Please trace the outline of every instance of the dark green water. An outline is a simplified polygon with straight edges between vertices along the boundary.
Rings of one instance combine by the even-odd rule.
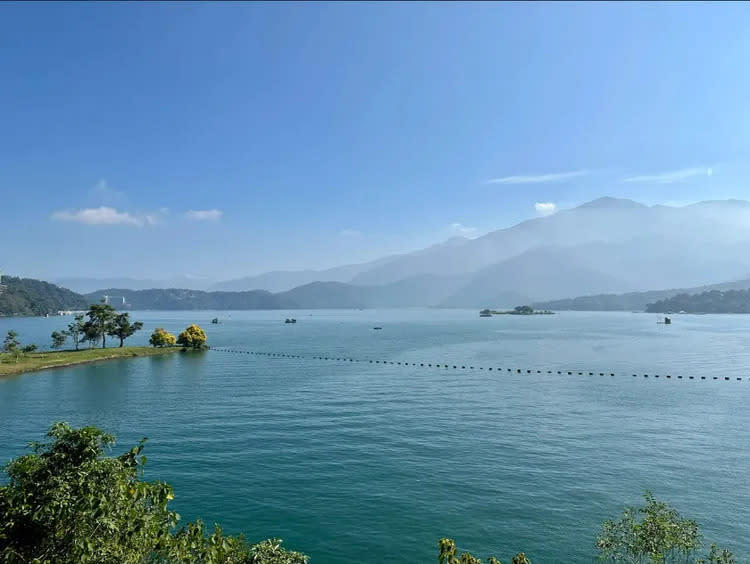
[[[750,484],[749,480],[750,316],[676,316],[673,326],[656,325],[654,315],[569,313],[554,316],[477,318],[477,312],[409,310],[346,312],[135,312],[146,328],[133,342],[144,342],[156,325],[176,331],[195,321],[208,331],[210,344],[242,350],[409,362],[408,366],[266,357],[218,352],[130,360],[50,371],[0,381],[0,462],[23,453],[26,441],[39,439],[53,420],[98,425],[118,435],[118,451],[127,449],[142,436],[149,436],[147,478],[169,480],[176,488],[175,508],[187,519],[200,518],[256,539],[279,535],[290,547],[311,554],[313,564],[435,561],[437,538],[452,535],[460,546],[484,557],[492,553],[504,558],[523,549],[535,563],[593,561],[595,538],[599,525],[649,489],[701,523],[708,539],[732,548],[741,561],[750,561]],[[67,318],[0,320],[0,332],[16,329],[24,342],[47,343],[50,332],[65,325]],[[475,366],[475,370],[416,367],[413,362]],[[523,373],[488,371],[489,367],[522,368]],[[282,323],[289,315],[298,318],[296,326]],[[219,326],[208,323],[216,314],[224,321]]]

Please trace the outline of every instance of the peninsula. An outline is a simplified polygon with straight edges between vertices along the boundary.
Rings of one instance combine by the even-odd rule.
[[[118,348],[98,348],[75,350],[32,352],[15,357],[12,353],[0,353],[0,378],[31,372],[103,361],[137,357],[171,354],[175,352],[185,350],[182,346],[158,347],[133,346]]]

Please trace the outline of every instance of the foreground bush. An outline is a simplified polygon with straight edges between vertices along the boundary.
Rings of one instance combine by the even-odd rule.
[[[206,348],[206,342],[207,338],[205,333],[197,324],[192,324],[181,333],[179,335],[177,339],[177,344],[187,348],[200,349]]]
[[[94,427],[74,428],[59,422],[47,434],[53,441],[46,443],[32,443],[33,453],[15,459],[7,467],[9,484],[0,488],[0,562],[13,563],[63,564],[116,562],[125,564],[147,562],[194,563],[304,564],[308,561],[304,555],[282,549],[277,538],[250,546],[241,536],[224,535],[219,526],[208,536],[201,522],[189,523],[175,532],[180,516],[167,507],[174,496],[171,486],[162,482],[147,482],[142,479],[146,458],[141,454],[145,441],[118,457],[104,456],[104,450],[114,444],[114,437]]]
[[[156,328],[149,339],[149,343],[154,347],[163,347],[172,346],[176,344],[177,338],[172,334],[168,332],[163,328]]]

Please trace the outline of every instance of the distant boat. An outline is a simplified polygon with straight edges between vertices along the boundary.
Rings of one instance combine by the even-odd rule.
[[[670,325],[671,323],[672,322],[670,317],[666,316],[662,318],[657,317],[657,324],[661,324]]]
[[[382,330],[382,327],[378,326],[372,328],[375,330]]]
[[[211,323],[213,324],[217,324],[219,323],[219,319],[217,318],[213,318],[215,319],[212,319]]]
[[[492,313],[491,310],[487,309],[484,309],[479,312],[479,316],[482,317],[492,317]]]
[[[296,323],[296,319],[294,318],[287,318],[286,320],[285,318],[285,323],[288,324],[294,324]]]

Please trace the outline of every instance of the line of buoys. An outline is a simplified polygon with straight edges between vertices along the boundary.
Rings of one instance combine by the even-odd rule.
[[[485,370],[485,367],[477,367],[469,365],[454,365],[435,363],[421,363],[400,361],[374,360],[370,359],[366,360],[350,358],[319,356],[312,356],[256,351],[248,351],[225,348],[212,348],[212,351],[280,358],[287,358],[309,360],[324,360],[328,361],[373,363],[386,365],[413,366],[461,370]],[[699,378],[700,380],[731,381],[732,377],[706,376],[687,376],[677,375],[673,377],[681,380],[685,378],[691,380]],[[556,370],[556,374],[578,375],[582,376],[586,374],[594,377],[594,372]],[[653,374],[643,373],[642,378],[660,378],[660,374]],[[502,367],[487,367],[486,371],[504,371]],[[524,373],[521,368],[516,369],[506,368],[507,372]],[[665,374],[664,379],[673,379],[672,374]],[[526,368],[525,373],[530,375],[535,371]],[[742,381],[743,377],[735,377],[735,381]],[[604,376],[608,373],[598,372],[598,376]],[[536,369],[535,374],[540,374],[544,371]],[[610,371],[609,376],[613,377],[617,374]],[[547,370],[546,374],[553,374],[553,370]],[[637,377],[640,375],[634,372],[631,377]]]

